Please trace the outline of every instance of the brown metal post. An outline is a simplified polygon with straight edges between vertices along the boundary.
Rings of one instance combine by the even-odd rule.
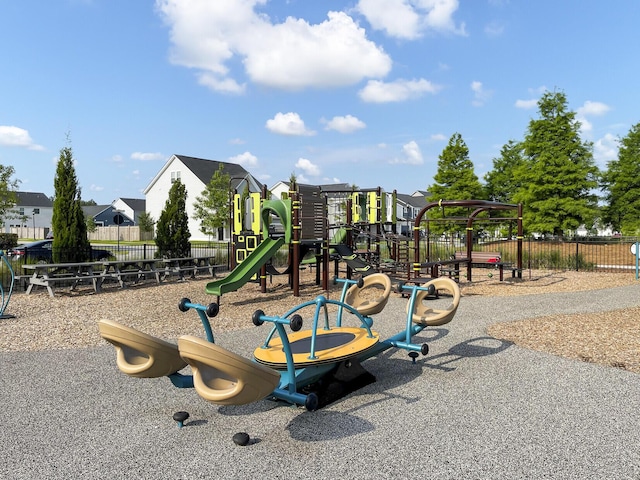
[[[292,260],[292,269],[293,276],[292,280],[293,284],[294,296],[296,297],[300,296],[300,271],[299,267],[300,261],[300,255],[301,227],[300,220],[301,202],[299,192],[294,192],[292,200],[292,210],[293,216],[292,227],[293,231],[292,242],[293,251]]]
[[[324,224],[324,238],[322,244],[321,251],[322,257],[321,257],[323,273],[322,271],[322,286],[323,290],[328,291],[328,282],[329,260],[329,233],[328,210],[328,202],[327,197],[325,194],[323,198]]]
[[[523,208],[521,203],[518,204],[517,217],[517,226],[518,230],[517,237],[517,258],[518,278],[522,278],[523,260],[522,246],[523,240]]]

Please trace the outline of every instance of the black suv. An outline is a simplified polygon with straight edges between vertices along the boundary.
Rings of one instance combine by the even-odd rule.
[[[7,251],[7,256],[13,260],[21,260],[24,262],[37,262],[52,263],[53,259],[52,251],[53,239],[46,239],[20,245],[16,247],[12,248]],[[105,261],[114,256],[109,250],[97,249],[91,248],[91,261]]]

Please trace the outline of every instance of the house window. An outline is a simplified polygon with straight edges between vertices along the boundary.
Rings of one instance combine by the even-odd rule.
[[[20,207],[18,213],[18,214],[22,216],[23,214],[24,216],[24,207]]]
[[[180,171],[172,171],[171,174],[171,183],[173,183],[180,179],[181,178],[180,173]]]
[[[34,208],[32,213],[35,215],[36,214],[40,214],[40,209],[38,208]]]

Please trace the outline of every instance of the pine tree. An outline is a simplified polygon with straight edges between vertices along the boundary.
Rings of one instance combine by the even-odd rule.
[[[429,196],[427,200],[432,202],[442,200],[475,200],[484,198],[483,188],[475,173],[473,163],[469,157],[469,149],[459,133],[454,133],[450,139],[448,144],[439,156],[437,173],[433,176],[435,183],[428,187]],[[447,208],[446,217],[466,216],[469,212],[463,207]],[[451,231],[451,224],[434,224],[430,230],[434,232]],[[442,217],[442,212],[432,208],[428,214],[429,218],[435,218]],[[459,224],[452,229],[458,231],[464,230],[466,225]]]
[[[567,111],[567,97],[561,92],[546,92],[538,102],[540,119],[530,121],[527,134],[522,144],[525,157],[525,161],[521,168],[516,169],[516,181],[521,185],[513,200],[524,205],[524,224],[528,231],[553,234],[562,237],[566,231],[574,231],[583,224],[590,228],[595,220],[597,213],[597,197],[593,191],[598,185],[599,172],[594,162],[591,143],[582,141],[579,133],[580,123],[575,120],[575,112]]]
[[[638,235],[640,231],[640,122],[631,128],[626,136],[621,139],[617,159],[609,162],[602,178],[602,186],[606,193],[606,205],[603,209],[603,221],[611,225],[615,229],[625,235]]]
[[[52,223],[52,228],[54,233],[53,246],[53,262],[78,262],[90,259],[91,247],[87,235],[87,228],[84,214],[81,207],[81,191],[79,187],[74,165],[73,153],[71,147],[65,147],[61,149],[54,180],[54,192]]]
[[[511,139],[508,143],[503,146],[500,153],[500,157],[493,159],[493,169],[484,176],[485,184],[486,198],[492,201],[504,203],[513,203],[513,197],[520,187],[515,172],[523,166],[524,160],[522,150],[522,144]]]
[[[200,231],[206,235],[214,236],[229,222],[230,208],[229,202],[230,188],[230,176],[224,173],[224,167],[222,163],[214,174],[200,196],[196,197],[194,205],[195,211],[194,217],[200,221]]]
[[[15,167],[0,165],[0,227],[4,226],[4,219],[7,212],[14,207],[17,201],[17,196],[15,192],[18,186],[18,181],[12,178],[15,172]]]
[[[182,258],[191,256],[190,235],[188,224],[188,216],[186,212],[186,197],[187,199],[186,187],[177,179],[172,185],[164,208],[157,223],[156,237],[155,241],[158,249],[156,255],[163,258]]]

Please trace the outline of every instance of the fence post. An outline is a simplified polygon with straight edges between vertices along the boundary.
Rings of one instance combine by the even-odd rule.
[[[579,271],[579,243],[577,239],[577,238],[575,239],[576,245],[576,271]]]

